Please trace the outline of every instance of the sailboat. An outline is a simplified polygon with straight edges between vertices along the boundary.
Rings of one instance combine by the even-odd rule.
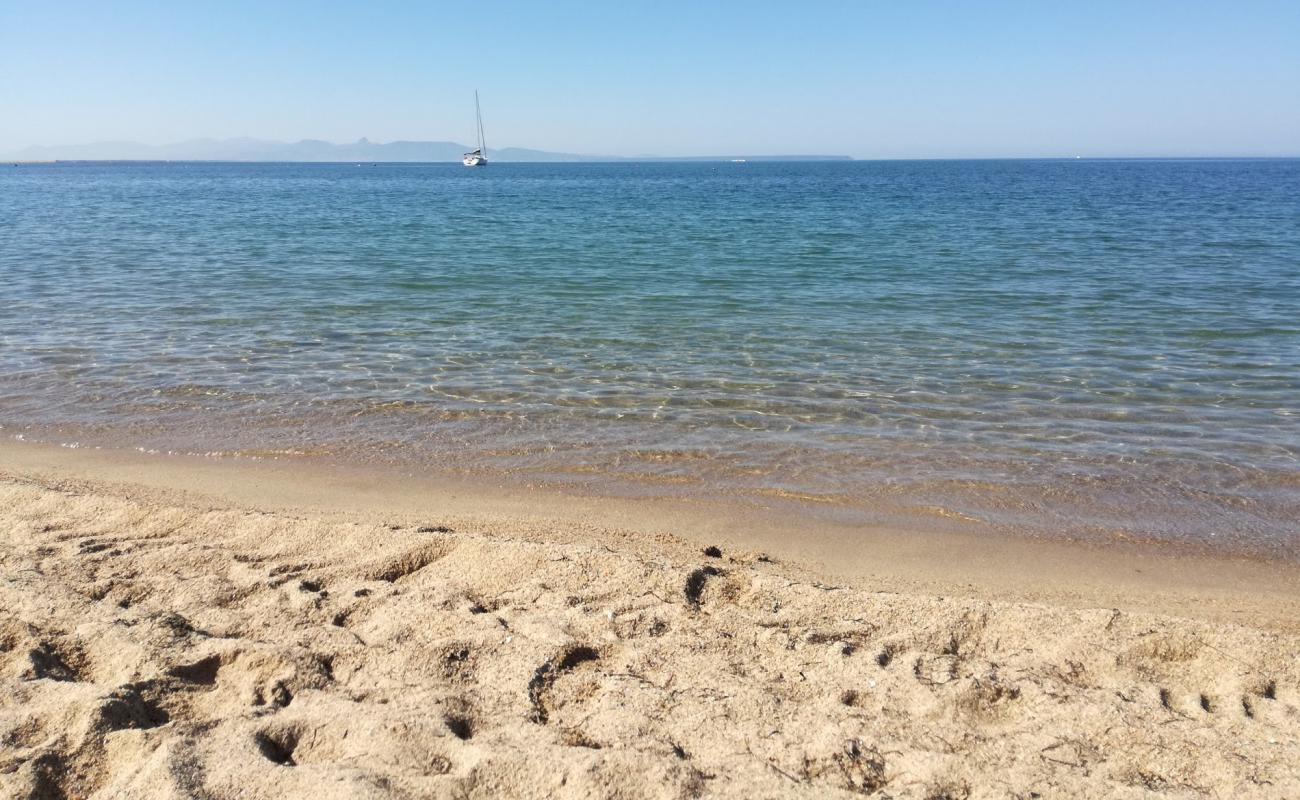
[[[468,167],[484,166],[488,163],[482,124],[478,93],[476,89],[475,94],[475,98],[477,129],[477,141],[478,147],[474,150],[463,155],[463,164]]]

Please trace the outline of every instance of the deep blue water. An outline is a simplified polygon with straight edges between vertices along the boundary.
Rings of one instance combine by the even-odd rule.
[[[0,423],[8,436],[252,456],[306,454],[419,469],[469,470],[599,485],[620,481],[670,492],[706,491],[827,500],[886,521],[907,513],[1046,533],[1115,534],[1292,548],[1300,536],[1300,160],[646,164],[340,165],[155,163],[21,165],[0,170]]]

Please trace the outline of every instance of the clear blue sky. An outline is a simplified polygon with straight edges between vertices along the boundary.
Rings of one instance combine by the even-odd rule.
[[[1300,2],[852,2],[482,2],[450,4],[423,2],[73,2],[0,0],[0,152],[31,145],[121,140],[161,143],[199,137],[320,138],[332,141],[414,139],[470,141],[473,137],[472,90],[481,89],[489,144],[598,154],[841,153],[861,158],[1104,155],[1300,155]]]

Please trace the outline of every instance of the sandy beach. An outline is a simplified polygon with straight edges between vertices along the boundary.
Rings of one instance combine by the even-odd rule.
[[[641,504],[402,484],[287,467],[83,452],[7,442],[0,451],[0,517],[5,535],[0,590],[0,794],[7,797],[200,798],[345,797],[1292,797],[1300,795],[1300,588],[1294,563],[1016,541],[963,542],[900,532],[862,532],[851,549],[835,530],[799,530],[791,520]]]

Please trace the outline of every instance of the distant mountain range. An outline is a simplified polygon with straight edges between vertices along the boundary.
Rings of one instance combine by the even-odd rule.
[[[364,138],[354,143],[338,144],[320,140],[303,140],[296,142],[265,141],[247,138],[230,139],[196,139],[172,144],[150,145],[131,142],[101,142],[81,145],[35,146],[4,155],[3,161],[101,160],[160,160],[326,162],[457,162],[470,147],[456,142],[398,141],[384,143],[372,142]],[[848,156],[794,155],[774,156],[731,155],[677,158],[646,156],[633,158],[551,152],[524,148],[489,149],[490,160],[505,162],[688,161],[723,161],[742,158],[748,160],[851,160]]]

